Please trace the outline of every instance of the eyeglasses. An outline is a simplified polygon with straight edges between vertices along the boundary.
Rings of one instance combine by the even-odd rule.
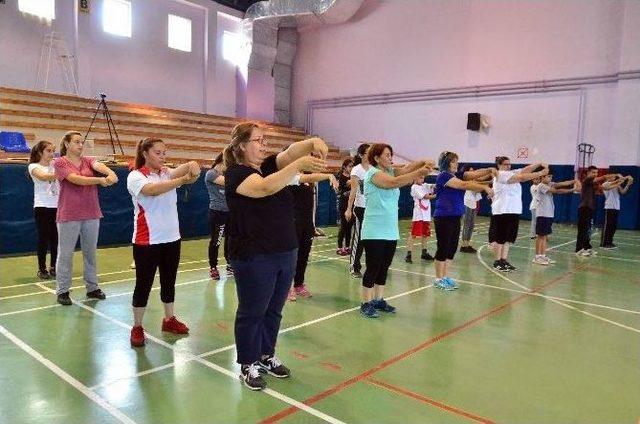
[[[263,136],[259,138],[249,139],[250,142],[256,142],[260,144],[261,145],[266,145],[266,141]]]

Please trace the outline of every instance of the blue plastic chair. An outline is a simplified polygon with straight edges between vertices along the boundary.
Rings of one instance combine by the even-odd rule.
[[[31,151],[27,143],[23,133],[17,132],[0,132],[0,149],[6,152],[19,153],[27,153]]]

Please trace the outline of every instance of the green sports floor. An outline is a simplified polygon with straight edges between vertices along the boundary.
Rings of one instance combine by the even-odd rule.
[[[55,283],[35,280],[35,256],[0,258],[0,423],[26,423],[323,423],[460,423],[471,422],[524,423],[638,423],[640,416],[640,232],[619,231],[616,235],[617,250],[601,251],[596,257],[578,258],[573,255],[575,227],[555,225],[550,254],[558,263],[547,267],[531,264],[533,243],[525,234],[511,250],[510,261],[520,269],[507,275],[491,271],[492,253],[482,246],[477,255],[457,254],[453,272],[461,287],[449,293],[432,287],[434,265],[418,260],[406,265],[403,248],[398,249],[389,278],[386,297],[399,311],[375,320],[363,318],[358,312],[360,283],[349,275],[347,259],[335,255],[335,227],[325,228],[329,237],[316,239],[307,273],[307,283],[314,297],[286,304],[277,354],[292,370],[292,378],[285,380],[268,379],[269,390],[253,393],[240,384],[234,349],[233,326],[236,298],[233,278],[209,281],[206,255],[208,239],[184,241],[176,291],[176,313],[192,330],[186,338],[160,332],[162,309],[156,284],[145,319],[147,347],[133,350],[129,344],[131,294],[134,286],[130,247],[99,249],[98,262],[101,285],[108,298],[104,301],[86,301],[81,274],[81,254],[75,254],[74,306],[58,306],[51,291]],[[480,247],[486,239],[487,221],[479,218],[475,246]],[[521,235],[528,231],[529,222],[522,222]]]

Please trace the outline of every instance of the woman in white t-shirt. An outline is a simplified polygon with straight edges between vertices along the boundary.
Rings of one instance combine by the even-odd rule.
[[[200,174],[200,166],[195,162],[190,162],[173,169],[164,167],[166,148],[162,140],[155,138],[146,138],[139,142],[136,153],[135,169],[127,176],[127,188],[132,197],[134,208],[133,254],[135,262],[136,280],[132,303],[134,320],[130,341],[132,346],[139,347],[145,344],[144,330],[142,326],[142,321],[156,272],[159,269],[160,289],[160,296],[164,306],[165,317],[162,322],[161,331],[177,334],[188,334],[189,328],[177,319],[174,314],[175,281],[180,258],[181,238],[179,228],[176,188],[182,185],[195,183]]]
[[[536,219],[537,215],[536,211],[537,199],[537,190],[539,183],[540,185],[541,180],[540,178],[536,178],[532,180],[532,184],[530,188],[530,192],[532,199],[529,206],[530,211],[531,215],[531,230],[530,235],[531,239],[536,239]]]
[[[493,179],[493,189],[494,195],[492,203],[492,212],[495,224],[495,260],[493,264],[494,269],[505,272],[513,271],[518,269],[507,261],[509,246],[516,241],[518,232],[519,218],[522,212],[522,198],[521,183],[549,174],[548,165],[541,163],[532,164],[520,169],[511,170],[511,163],[509,158],[505,156],[500,156],[495,158],[499,173]],[[535,172],[541,166],[542,170]]]
[[[59,193],[59,184],[55,176],[53,165],[54,144],[48,141],[40,141],[31,148],[28,172],[34,183],[34,202],[33,206],[38,236],[37,256],[38,260],[38,269],[37,276],[41,279],[49,279],[56,276],[55,269],[57,254],[58,235],[56,225],[56,217]],[[50,267],[46,269],[46,256],[48,250],[50,254]]]
[[[365,211],[366,203],[364,193],[364,180],[366,173],[370,166],[366,154],[370,144],[364,143],[358,147],[357,152],[354,158],[354,166],[351,171],[350,184],[351,188],[348,203],[344,216],[349,222],[355,215],[355,221],[354,230],[352,235],[350,261],[350,271],[352,276],[356,278],[362,278],[361,267],[362,269],[361,258],[363,251],[363,246],[361,242],[361,230]]]

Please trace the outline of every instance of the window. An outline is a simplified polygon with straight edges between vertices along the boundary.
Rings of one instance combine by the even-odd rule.
[[[248,51],[248,46],[242,34],[229,31],[224,31],[222,39],[222,53],[223,59],[231,62],[240,67],[247,65],[249,57],[250,51]]]
[[[132,33],[131,28],[132,17],[131,12],[131,2],[126,0],[104,0],[103,5],[103,14],[102,18],[103,22],[103,30],[111,34],[130,38]]]
[[[21,12],[30,14],[49,20],[55,20],[55,0],[18,0],[18,7]]]
[[[191,52],[192,44],[192,39],[191,20],[189,19],[174,15],[168,14],[168,47],[187,52]]]

